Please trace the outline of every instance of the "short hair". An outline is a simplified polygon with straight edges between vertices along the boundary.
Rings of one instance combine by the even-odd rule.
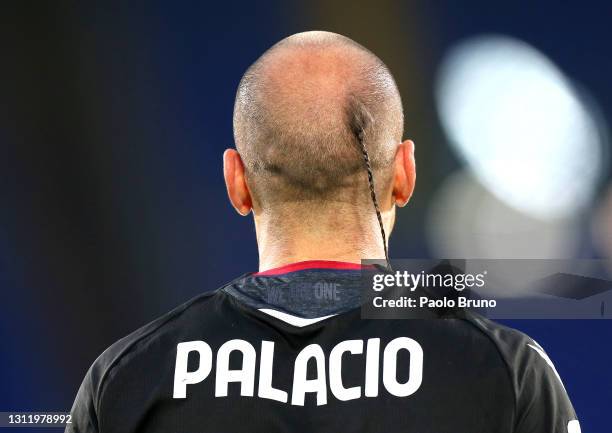
[[[344,36],[327,32],[307,32],[291,36],[279,42],[263,54],[246,72],[240,82],[236,97],[233,122],[235,142],[245,166],[248,183],[256,200],[265,205],[295,201],[312,200],[323,202],[337,199],[337,192],[344,188],[369,190],[367,182],[358,183],[359,175],[365,176],[362,142],[367,147],[373,172],[380,173],[393,161],[396,146],[403,132],[403,116],[400,95],[390,71],[380,59],[364,47]]]

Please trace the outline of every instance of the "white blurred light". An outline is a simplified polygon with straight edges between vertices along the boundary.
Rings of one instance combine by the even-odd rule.
[[[452,143],[474,172],[477,178],[499,198],[518,210],[540,218],[552,218],[576,213],[591,201],[602,167],[602,144],[598,125],[563,74],[540,52],[523,42],[505,36],[488,36],[473,39],[463,43],[452,50],[443,63],[437,86],[437,103],[442,123]]]
[[[602,200],[593,216],[592,227],[592,232],[594,243],[605,257],[612,259],[612,183],[608,188]]]
[[[426,229],[433,255],[437,257],[464,258],[510,259],[508,258],[561,259],[574,257],[579,247],[580,236],[578,217],[569,217],[546,220],[532,217],[512,208],[497,198],[475,179],[471,171],[460,171],[448,177],[436,195],[430,206]]]

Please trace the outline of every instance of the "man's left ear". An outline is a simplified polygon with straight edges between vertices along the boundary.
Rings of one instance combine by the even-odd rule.
[[[393,187],[392,194],[396,205],[402,207],[406,205],[410,199],[414,190],[416,179],[416,168],[414,154],[414,143],[410,140],[406,140],[398,146],[396,153],[394,162]]]

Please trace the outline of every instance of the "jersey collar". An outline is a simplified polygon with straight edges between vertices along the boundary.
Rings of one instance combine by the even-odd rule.
[[[309,260],[307,261],[302,261],[289,264],[283,266],[252,274],[254,276],[274,276],[287,274],[293,272],[304,270],[313,269],[351,270],[359,270],[371,267],[366,265],[366,266],[356,263],[338,261],[318,260]]]

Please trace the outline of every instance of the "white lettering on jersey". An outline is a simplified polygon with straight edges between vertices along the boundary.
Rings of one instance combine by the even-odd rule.
[[[405,397],[414,393],[420,386],[422,381],[423,359],[423,352],[419,343],[412,339],[405,337],[401,337],[393,340],[387,345],[384,351],[383,363],[383,382],[386,389],[392,394],[398,397]],[[409,378],[407,382],[403,384],[397,382],[397,358],[398,352],[403,349],[409,351],[410,355],[409,374]]]
[[[285,403],[288,401],[288,397],[287,392],[272,387],[273,367],[274,342],[266,341],[262,341],[261,354],[261,362],[258,387],[258,397],[274,400]]]
[[[330,353],[329,364],[330,388],[335,397],[339,400],[344,401],[360,398],[361,396],[361,387],[357,386],[358,387],[345,388],[342,382],[342,357],[344,353],[357,354],[361,354],[363,351],[363,340],[348,340],[340,343],[335,346]]]
[[[365,385],[365,397],[378,397],[379,378],[380,338],[372,338],[368,339],[366,353],[366,362]]]
[[[366,397],[377,397],[379,393],[379,383],[381,372],[381,338],[370,338],[364,345],[364,340],[349,340],[340,342],[330,350],[327,364],[326,354],[320,345],[312,344],[305,347],[297,354],[293,367],[293,383],[289,385],[292,405],[304,406],[307,392],[315,394],[317,405],[327,405],[329,391],[338,401],[346,401]],[[219,347],[216,355],[215,388],[214,393],[215,397],[228,397],[228,383],[235,382],[240,383],[240,396],[254,396],[255,369],[259,366],[259,375],[257,397],[289,403],[289,396],[287,391],[273,387],[274,363],[274,342],[262,340],[259,355],[251,343],[244,340],[234,339],[226,342]],[[411,338],[400,337],[390,341],[384,348],[382,364],[382,382],[387,392],[397,397],[408,397],[418,390],[422,382],[423,366],[423,350],[419,343]],[[187,398],[187,385],[194,385],[205,381],[211,372],[213,361],[213,352],[208,344],[202,340],[178,343],[175,368],[173,398]],[[346,387],[342,380],[343,365],[347,359],[357,356],[365,356],[364,384],[350,387]],[[188,370],[188,358],[193,351],[199,355],[199,363],[193,372]],[[230,358],[240,356],[242,364],[240,369],[230,369]],[[403,349],[409,352],[409,362],[399,363],[398,355]],[[398,382],[398,371],[408,371],[408,380],[404,383]],[[308,362],[314,362],[316,377],[308,378]],[[327,373],[329,376],[329,390],[328,389]],[[287,364],[282,362],[280,369]]]
[[[252,345],[247,341],[237,339],[228,341],[219,348],[217,355],[215,397],[226,397],[228,394],[228,382],[241,382],[241,396],[253,396],[256,358],[256,352]],[[242,368],[237,370],[229,370],[229,363],[230,354],[235,351],[242,352]]]
[[[327,402],[327,392],[325,372],[325,356],[321,347],[316,344],[312,344],[305,347],[298,355],[295,361],[292,396],[292,405],[304,406],[305,394],[309,392],[313,392],[317,394],[317,405],[325,405]],[[317,372],[315,379],[307,379],[307,366],[308,362],[311,358],[315,360]]]
[[[175,366],[174,384],[173,399],[186,398],[186,388],[188,384],[193,384],[201,382],[208,376],[211,371],[212,365],[212,351],[209,345],[202,341],[192,341],[178,344]],[[196,371],[188,372],[188,357],[190,352],[197,352],[199,355],[199,365]]]

